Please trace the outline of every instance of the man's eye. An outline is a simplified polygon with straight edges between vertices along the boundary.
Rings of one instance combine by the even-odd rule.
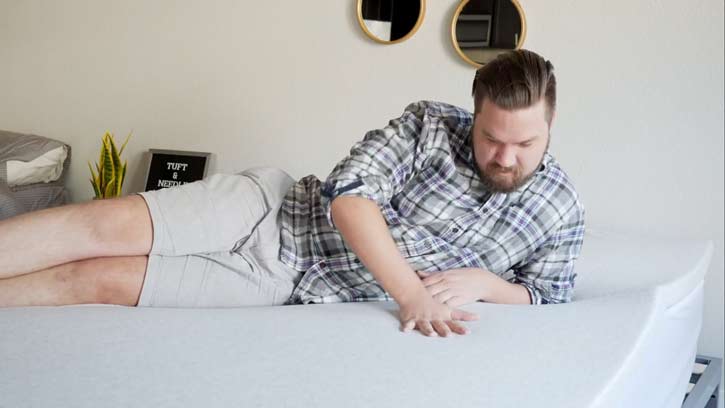
[[[528,142],[526,143],[521,143],[520,146],[525,148],[530,147],[532,143]]]

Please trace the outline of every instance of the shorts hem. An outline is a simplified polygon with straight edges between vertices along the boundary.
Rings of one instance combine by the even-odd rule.
[[[155,255],[160,253],[162,248],[164,248],[165,242],[164,235],[160,225],[161,215],[161,210],[158,202],[151,192],[140,192],[136,193],[143,198],[148,209],[152,223],[152,246],[149,255]]]
[[[147,266],[138,303],[137,304],[138,307],[149,307],[153,306],[158,279],[160,271],[161,256],[149,255],[148,258]]]

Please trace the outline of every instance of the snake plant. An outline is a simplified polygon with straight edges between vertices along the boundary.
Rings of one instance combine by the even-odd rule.
[[[127,162],[121,162],[121,155],[127,144],[131,135],[130,133],[119,150],[116,145],[113,134],[107,131],[102,139],[102,143],[99,160],[96,164],[96,172],[89,161],[88,165],[92,176],[90,180],[95,193],[95,199],[100,199],[116,197],[121,195],[123,182],[125,181]]]

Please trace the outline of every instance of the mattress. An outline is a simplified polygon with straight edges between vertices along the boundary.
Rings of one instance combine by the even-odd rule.
[[[619,235],[589,233],[577,269],[579,275],[574,303],[536,306],[477,303],[462,308],[479,314],[479,321],[465,323],[471,334],[446,338],[432,338],[398,331],[397,304],[389,302],[283,306],[230,309],[154,309],[96,305],[0,309],[0,407],[167,407],[190,406],[219,407],[369,407],[675,407],[680,405],[686,390],[701,322],[703,278],[713,251],[711,242],[663,240]]]

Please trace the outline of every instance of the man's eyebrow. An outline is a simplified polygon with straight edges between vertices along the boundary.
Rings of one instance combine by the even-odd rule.
[[[534,140],[538,138],[538,136],[535,136],[531,137],[531,138],[519,143],[520,144],[524,144],[533,142]]]
[[[487,131],[485,129],[481,129],[484,136],[496,142],[500,141],[492,135]],[[524,144],[532,142],[539,137],[536,135],[524,141],[517,143],[518,144]]]
[[[482,132],[484,136],[494,141],[499,141],[494,136],[484,129],[482,129]]]

